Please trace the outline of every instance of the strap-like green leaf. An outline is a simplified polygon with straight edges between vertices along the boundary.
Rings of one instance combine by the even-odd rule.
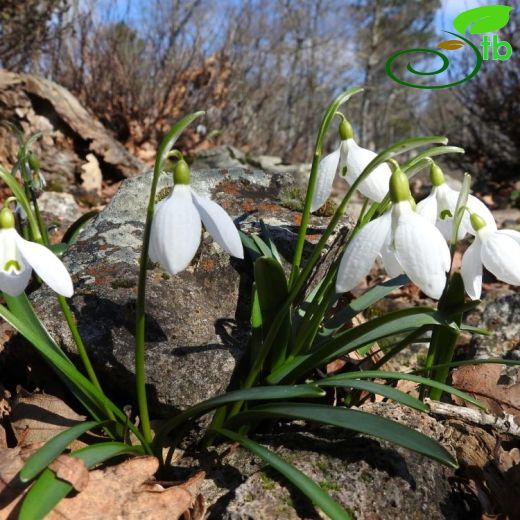
[[[351,379],[369,379],[373,378],[384,379],[405,380],[410,381],[427,386],[440,389],[445,392],[456,396],[482,409],[486,409],[485,405],[468,394],[448,385],[439,382],[432,379],[427,378],[408,373],[394,372],[375,370],[350,372],[334,376],[318,381],[316,384],[322,385],[324,381],[328,383],[333,383],[341,381],[347,381]]]
[[[19,520],[40,520],[46,516],[73,488],[71,484],[56,477],[55,473],[47,468],[33,485],[27,494],[22,504],[19,515]],[[126,453],[135,454],[143,454],[141,447],[135,446],[130,446],[123,443],[113,442],[109,442],[86,447],[71,453],[71,456],[81,459],[89,469],[99,463],[109,459]]]
[[[324,379],[316,383],[321,387],[343,387],[361,390],[374,394],[377,394],[423,412],[427,412],[429,409],[423,402],[416,398],[392,387],[387,385],[355,379],[333,380]]]
[[[161,446],[161,442],[168,433],[186,421],[202,415],[212,410],[228,404],[240,401],[253,401],[304,398],[315,398],[324,396],[326,393],[315,385],[283,385],[281,386],[275,386],[255,387],[247,389],[235,390],[200,403],[173,417],[164,423],[157,433],[154,443],[157,446]]]
[[[335,315],[332,319],[328,321],[319,335],[321,339],[329,336],[342,326],[361,312],[365,310],[371,305],[377,302],[395,290],[402,287],[410,282],[409,278],[405,275],[401,275],[397,277],[382,283],[370,289],[357,298],[353,300],[344,308]]]
[[[427,436],[408,427],[384,417],[352,409],[315,404],[289,403],[285,402],[258,406],[234,416],[228,421],[227,425],[245,423],[266,418],[280,418],[290,420],[303,420],[336,426],[365,434],[374,436],[425,455],[446,465],[456,468],[457,463],[450,453],[436,441]]]
[[[88,421],[76,425],[64,431],[52,438],[29,458],[24,465],[20,473],[19,477],[22,482],[26,482],[32,479],[42,471],[55,459],[75,440],[88,431],[98,426],[106,425],[108,421],[103,422],[93,421]]]
[[[35,313],[33,308],[25,292],[17,296],[11,296],[6,293],[2,293],[7,306],[11,313],[15,316],[40,339],[40,341],[44,343],[51,349],[61,356],[73,366],[73,364],[62,350],[50,335]]]
[[[283,268],[279,262],[273,257],[262,256],[255,261],[254,266],[254,275],[262,317],[262,327],[263,337],[267,336],[269,330],[277,314],[283,306],[289,294],[287,282]],[[272,352],[271,362],[272,366],[277,366],[285,360],[286,352],[291,330],[290,313],[287,312],[283,322],[278,331],[275,341],[277,346],[276,350]]]
[[[374,319],[348,330],[325,342],[317,349],[310,354],[298,356],[288,361],[277,370],[272,373],[267,379],[268,383],[276,384],[290,377],[290,380],[294,380],[312,370],[365,345],[397,334],[405,333],[425,325],[446,325],[443,319],[436,310],[426,307],[417,307],[397,311]]]
[[[100,211],[91,211],[84,214],[69,226],[62,239],[62,243],[67,244],[65,245],[69,246],[74,243],[79,233],[83,230],[87,223],[98,215]]]
[[[318,485],[303,473],[276,454],[252,440],[226,429],[215,429],[214,431],[240,444],[266,462],[286,478],[290,482],[295,486],[326,514],[333,520],[348,520],[352,518],[350,514],[339,504],[335,501]]]
[[[66,359],[47,344],[32,327],[22,321],[15,315],[2,305],[0,305],[0,316],[3,318],[30,342],[53,368],[63,376],[67,384],[72,390],[79,400],[87,406],[89,410],[93,410],[94,418],[105,417],[105,411],[107,408],[112,410],[121,423],[128,426],[137,437],[144,442],[144,440],[140,432],[132,423],[128,423],[126,415],[102,392],[97,388]]]

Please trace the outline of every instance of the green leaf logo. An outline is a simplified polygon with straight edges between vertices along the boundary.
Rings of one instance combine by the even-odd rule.
[[[513,8],[509,6],[499,5],[493,6],[485,6],[479,7],[463,12],[456,17],[453,23],[456,30],[463,34],[469,29],[470,34],[480,34],[497,31],[508,24],[510,17],[510,12]]]

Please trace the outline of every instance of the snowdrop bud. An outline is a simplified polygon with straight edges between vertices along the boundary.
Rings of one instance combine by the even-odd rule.
[[[5,207],[0,212],[0,228],[5,229],[14,228],[15,224],[15,220],[14,216],[12,212],[9,208]]]
[[[442,170],[436,163],[432,163],[432,165],[430,171],[430,179],[431,181],[433,186],[436,187],[440,186],[445,183],[445,178]]]
[[[341,141],[345,141],[348,139],[352,139],[354,134],[353,135],[353,130],[351,125],[350,124],[347,119],[342,119],[342,120],[339,126],[339,134]]]
[[[411,193],[409,187],[408,177],[404,174],[395,161],[391,161],[391,165],[395,168],[391,176],[389,185],[390,191],[390,196],[393,203],[396,204],[400,202],[408,201],[412,198]]]
[[[184,159],[180,159],[175,166],[173,174],[174,178],[174,185],[190,185],[190,170],[188,165]]]
[[[473,228],[477,232],[487,226],[487,222],[481,217],[477,214],[476,213],[472,213],[470,217],[470,221]]]
[[[33,171],[38,171],[40,168],[40,162],[38,156],[33,152],[31,152],[28,157],[28,161],[29,165]]]

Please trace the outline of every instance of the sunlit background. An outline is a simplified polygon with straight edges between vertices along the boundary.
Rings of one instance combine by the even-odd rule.
[[[362,144],[376,150],[402,138],[423,134],[447,134],[453,144],[464,146],[468,153],[448,166],[458,171],[471,170],[481,183],[509,183],[518,177],[520,137],[518,128],[519,56],[518,9],[513,11],[509,24],[499,32],[500,38],[511,43],[514,55],[506,62],[485,62],[479,74],[471,81],[450,89],[428,90],[400,86],[388,78],[384,65],[392,53],[409,48],[435,48],[440,41],[453,38],[442,30],[454,31],[453,18],[463,10],[496,3],[472,0],[145,0],[11,0],[3,2],[0,30],[0,64],[8,70],[40,74],[68,88],[134,154],[148,161],[157,141],[174,119],[197,108],[207,110],[203,131],[190,136],[184,145],[193,151],[225,143],[253,152],[280,156],[286,161],[308,161],[321,113],[335,93],[351,86],[363,85],[366,91],[350,104],[347,113]],[[452,63],[448,72],[432,79],[440,84],[462,77],[473,66],[474,56],[468,48],[447,52]],[[426,71],[436,68],[439,64],[418,55],[416,69]],[[399,65],[404,75],[408,57]],[[499,3],[518,7],[514,1]],[[473,39],[477,46],[481,43],[477,34]]]

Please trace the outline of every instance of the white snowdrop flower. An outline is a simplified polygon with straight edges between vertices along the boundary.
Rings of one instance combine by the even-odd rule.
[[[340,125],[339,132],[341,141],[339,147],[333,152],[322,159],[318,165],[317,184],[312,203],[311,211],[315,211],[321,207],[330,196],[334,179],[339,166],[340,177],[352,185],[361,174],[367,165],[375,158],[377,154],[358,145],[353,138],[353,131],[351,125],[344,119]],[[358,186],[359,191],[368,198],[377,202],[381,202],[388,192],[388,185],[391,175],[391,171],[388,165],[384,163],[375,168]]]
[[[66,297],[71,297],[73,293],[73,286],[71,278],[67,270],[63,264],[49,249],[42,245],[28,241],[21,237],[16,230],[14,216],[10,209],[6,207],[0,211],[0,290],[12,296],[16,296],[22,293],[28,285],[33,269],[42,280],[55,292]]]
[[[439,166],[433,163],[430,172],[430,178],[433,186],[430,195],[417,205],[417,212],[422,215],[439,228],[446,240],[451,240],[453,225],[453,219],[455,215],[456,207],[460,192],[448,186],[445,181],[444,175]],[[484,203],[474,196],[469,194],[467,203],[467,207],[472,213],[476,213],[482,217],[491,228],[496,229],[495,221],[491,212]],[[465,211],[458,231],[458,240],[462,239],[469,233],[474,235],[475,233],[471,225],[469,213]]]
[[[490,226],[483,217],[473,212],[470,217],[470,221],[476,235],[475,240],[465,252],[462,260],[461,273],[466,291],[471,299],[479,299],[482,291],[482,277],[483,265],[499,280],[512,285],[520,285],[520,232],[512,230],[497,230],[495,226]]]
[[[450,268],[451,260],[449,248],[440,231],[425,218],[413,209],[407,176],[397,167],[390,180],[390,192],[393,204],[392,209],[366,225],[359,231],[348,245],[340,263],[336,285],[336,292],[347,292],[356,286],[369,272],[377,257],[381,255],[385,268],[391,277],[403,272],[426,294],[432,298],[439,299],[444,291],[446,280],[446,274]]]
[[[243,248],[238,231],[230,217],[223,208],[216,203],[206,198],[200,197],[191,189],[189,168],[185,160],[180,160],[175,167],[174,176],[174,186],[169,197],[158,203],[156,207],[151,230],[149,255],[151,260],[160,264],[162,268],[174,275],[185,269],[190,263],[198,249],[201,239],[201,219],[206,229],[216,242],[232,256],[243,259]]]

